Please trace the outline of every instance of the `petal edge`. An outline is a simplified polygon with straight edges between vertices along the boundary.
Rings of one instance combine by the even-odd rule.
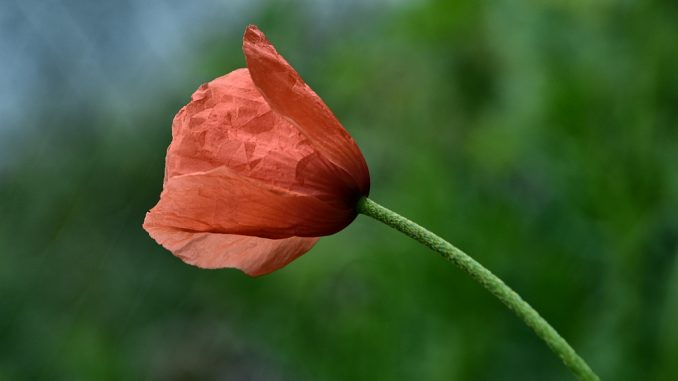
[[[251,276],[258,276],[270,273],[285,266],[311,249],[320,238],[314,237],[294,237],[276,240],[256,237],[226,234],[195,232],[189,232],[168,228],[149,226],[143,225],[153,239],[187,264],[207,269],[230,268],[236,268]]]

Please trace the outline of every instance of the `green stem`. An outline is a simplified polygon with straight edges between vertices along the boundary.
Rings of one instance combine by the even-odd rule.
[[[510,309],[546,343],[551,349],[578,378],[586,381],[599,379],[589,366],[544,318],[499,278],[468,255],[445,240],[417,224],[382,206],[367,198],[363,197],[358,203],[358,212],[373,218],[403,233],[428,247],[459,267],[472,277]]]

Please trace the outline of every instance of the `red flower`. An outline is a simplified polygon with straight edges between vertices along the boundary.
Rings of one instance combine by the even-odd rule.
[[[243,40],[243,49],[247,62],[247,69],[239,69],[201,86],[193,95],[190,103],[181,109],[172,122],[172,141],[167,151],[164,186],[158,204],[147,214],[143,226],[155,240],[187,263],[205,268],[235,267],[251,275],[261,275],[282,267],[310,249],[320,237],[340,231],[356,217],[356,201],[369,193],[370,181],[366,163],[357,145],[317,94],[306,85],[296,71],[281,57],[259,29],[252,25],[247,27]]]

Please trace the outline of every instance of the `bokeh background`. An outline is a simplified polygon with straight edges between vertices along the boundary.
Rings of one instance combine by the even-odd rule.
[[[470,278],[423,247],[363,216],[341,233],[323,239],[312,251],[279,272],[253,279],[233,270],[206,271],[187,266],[157,245],[140,227],[145,213],[159,198],[172,117],[200,84],[244,65],[239,40],[246,24],[257,23],[310,84],[323,97],[361,146],[373,176],[372,197],[448,238],[498,274],[528,300],[572,343],[605,380],[677,380],[678,370],[678,4],[674,1],[322,1],[177,1],[2,0],[0,8],[0,380],[572,380],[570,373],[522,323]]]

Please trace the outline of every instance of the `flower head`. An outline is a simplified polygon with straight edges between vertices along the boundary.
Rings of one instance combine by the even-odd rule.
[[[367,166],[358,146],[321,99],[276,50],[256,26],[249,25],[244,33],[243,46],[248,68],[239,69],[201,86],[175,117],[172,126],[172,141],[167,152],[164,184],[159,203],[147,213],[143,226],[155,240],[187,263],[205,268],[235,267],[253,276],[276,270],[308,251],[320,237],[340,231],[356,217],[356,201],[369,193],[370,180]]]

